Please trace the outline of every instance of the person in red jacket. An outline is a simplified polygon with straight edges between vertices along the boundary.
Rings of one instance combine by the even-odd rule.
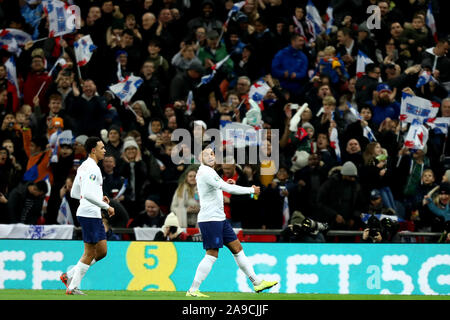
[[[46,98],[46,92],[52,81],[52,77],[45,69],[45,57],[37,49],[33,51],[31,61],[31,71],[26,74],[23,85],[23,100],[24,104],[33,105],[33,98],[40,92],[38,96],[42,106],[45,106],[43,112],[48,112],[47,108],[48,102]],[[44,85],[41,91],[39,92],[40,88],[44,83]]]

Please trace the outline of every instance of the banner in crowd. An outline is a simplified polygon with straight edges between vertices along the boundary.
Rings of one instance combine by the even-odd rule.
[[[80,8],[75,5],[69,5],[61,1],[44,1],[44,11],[48,17],[49,27],[48,25],[49,33],[49,37],[56,37],[71,33],[75,31],[81,27],[81,21]]]
[[[450,125],[450,117],[438,117],[436,118],[428,119],[426,123],[429,127],[433,129],[436,134],[442,134],[447,135],[448,133],[448,128]]]
[[[440,104],[417,96],[414,96],[404,92],[402,92],[401,106],[400,115],[399,119],[403,122],[412,123],[415,118],[421,122],[426,121],[429,119],[435,118],[439,110]]]
[[[73,237],[74,225],[29,225],[18,223],[20,224],[0,224],[0,239],[4,238],[13,239],[72,239]]]
[[[245,253],[254,266],[255,273],[267,280],[276,280],[280,283],[269,290],[273,293],[371,294],[434,295],[450,295],[450,255],[445,244],[381,244],[347,243],[317,244],[297,243],[282,244],[278,243],[243,243]],[[108,255],[99,264],[95,264],[83,278],[80,290],[97,290],[184,291],[188,290],[194,277],[197,266],[204,256],[204,250],[201,242],[183,242],[109,241],[108,246]],[[0,240],[0,289],[57,289],[64,295],[66,290],[59,278],[60,274],[66,271],[78,262],[84,248],[82,241],[49,240],[45,241],[21,240]],[[252,284],[238,267],[232,255],[227,252],[220,256],[201,288],[203,292],[252,292]]]
[[[118,83],[109,87],[110,90],[119,98],[122,103],[128,103],[137,91],[137,90],[142,83],[143,83],[143,79],[139,77],[133,75],[129,76],[128,76],[124,79]]]

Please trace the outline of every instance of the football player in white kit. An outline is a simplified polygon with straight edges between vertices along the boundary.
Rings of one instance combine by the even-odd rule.
[[[104,144],[100,138],[96,137],[91,137],[86,140],[85,146],[88,156],[78,169],[71,191],[71,198],[80,199],[80,203],[76,215],[82,229],[84,245],[84,252],[77,264],[70,270],[66,273],[63,273],[60,278],[63,283],[67,287],[66,294],[71,295],[85,295],[80,289],[81,281],[89,268],[91,266],[106,256],[107,252],[106,235],[104,226],[102,220],[101,209],[105,209],[110,217],[114,215],[114,208],[109,205],[109,199],[103,195],[102,185],[103,181],[101,171],[97,163],[104,158],[106,152]]]
[[[223,191],[233,194],[260,194],[260,188],[254,185],[251,187],[245,187],[234,185],[235,182],[231,179],[226,182],[221,178],[213,168],[216,162],[215,157],[214,150],[208,146],[201,152],[201,164],[197,173],[196,178],[200,204],[200,211],[198,215],[198,223],[202,236],[204,249],[206,250],[206,254],[199,264],[192,285],[185,295],[195,297],[209,297],[199,291],[200,285],[206,278],[210,272],[214,263],[217,259],[219,249],[224,245],[231,251],[238,266],[247,276],[253,284],[255,292],[260,292],[276,285],[278,281],[266,281],[258,278],[253,269],[253,265],[244,253],[242,246],[230,224],[226,219],[224,211]]]

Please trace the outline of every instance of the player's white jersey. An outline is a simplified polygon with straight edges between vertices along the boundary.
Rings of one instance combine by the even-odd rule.
[[[200,205],[200,210],[197,219],[198,222],[218,221],[222,221],[226,219],[224,211],[223,191],[232,194],[252,194],[255,190],[251,187],[244,187],[226,183],[217,173],[214,169],[208,166],[201,164],[196,175],[196,179]]]
[[[80,199],[80,203],[76,215],[78,216],[94,218],[101,218],[101,209],[108,210],[109,205],[103,201],[103,193],[102,184],[103,180],[100,168],[92,158],[88,157],[79,167],[71,190],[71,198]]]

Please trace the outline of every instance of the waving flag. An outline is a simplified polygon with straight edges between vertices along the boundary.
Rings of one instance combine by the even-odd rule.
[[[408,123],[412,123],[414,119],[418,119],[421,122],[426,121],[429,119],[435,118],[439,110],[440,104],[417,96],[411,95],[403,92],[402,95],[400,117],[400,121]]]
[[[109,85],[109,89],[122,101],[120,102],[127,104],[131,99],[136,92],[139,87],[143,82],[142,78],[132,75],[127,77],[122,81],[114,85],[110,86]]]
[[[128,184],[128,179],[124,179],[124,182],[121,188],[117,194],[113,199],[114,200],[116,200],[122,196],[125,192],[127,188]]]
[[[360,50],[358,50],[357,62],[356,69],[356,74],[358,78],[362,77],[365,73],[366,64],[373,63],[373,60],[372,60],[364,53]]]
[[[433,37],[436,43],[438,42],[437,32],[435,20],[432,11],[431,0],[428,5],[426,16],[426,24],[430,29]]]
[[[87,64],[90,60],[92,56],[93,52],[97,47],[94,45],[90,35],[86,35],[75,42],[74,43],[75,54],[78,66],[83,66]]]
[[[227,19],[226,20],[224,24],[225,28],[228,25],[229,21],[234,14],[241,10],[244,5],[246,5],[247,1],[247,0],[245,1],[241,1],[233,4],[233,6],[228,13]]]
[[[15,59],[14,56],[11,56],[5,63],[4,65],[6,69],[7,73],[7,79],[12,83],[13,83],[16,88],[17,94],[19,98],[21,96],[20,92],[19,87],[17,76]]]
[[[66,196],[64,196],[61,203],[59,210],[58,209],[57,222],[58,224],[67,225],[74,225],[74,223],[69,203],[68,202]]]
[[[251,85],[249,93],[249,99],[251,99],[257,103],[261,109],[262,111],[264,108],[263,103],[263,99],[264,97],[270,89],[269,85],[262,79],[260,79]]]
[[[201,86],[202,85],[209,83],[214,77],[216,73],[217,70],[229,59],[231,55],[229,54],[223,59],[215,64],[211,67],[212,71],[213,72],[209,74],[202,77],[199,84],[198,83],[197,88]]]
[[[372,130],[368,125],[363,127],[363,135],[371,142],[377,141],[375,136]],[[357,110],[357,109],[352,106],[350,102],[346,101],[347,105],[348,106],[350,111],[359,119],[362,120],[362,118],[360,114]]]
[[[439,118],[428,119],[426,123],[428,125],[433,129],[436,134],[442,134],[447,135],[448,133],[448,128],[450,125],[450,117],[437,117]]]
[[[405,147],[416,150],[423,150],[427,142],[428,138],[428,130],[425,126],[421,124],[420,120],[416,119],[414,119],[410,127],[406,137],[405,140],[405,144],[404,142]]]
[[[326,14],[328,19],[326,23],[326,34],[329,35],[332,29],[333,24],[334,22],[333,11],[333,7],[331,6],[329,6],[326,11]]]
[[[333,127],[331,131],[330,138],[330,146],[334,149],[339,163],[341,162],[341,153],[339,143],[338,134],[337,129]]]
[[[44,12],[48,15],[49,27],[49,37],[55,37],[74,32],[75,30],[80,28],[80,11],[78,6],[74,5],[69,5],[61,1],[55,1],[49,1],[44,3]]]
[[[431,81],[437,83],[437,81],[431,74],[431,72],[423,70],[420,74],[420,75],[416,84],[416,88],[419,88],[423,86]]]
[[[187,97],[186,104],[186,112],[184,112],[188,115],[192,114],[193,100],[193,94],[192,90],[190,90]]]
[[[308,20],[312,22],[313,28],[314,39],[320,34],[324,31],[325,31],[323,27],[323,23],[319,13],[317,9],[314,5],[311,0],[308,0],[308,2],[306,6],[306,20]]]
[[[0,29],[0,48],[12,53],[13,53],[17,56],[19,56],[22,50],[21,50],[20,46],[23,46],[27,41],[31,41],[32,39],[31,35],[19,29],[8,28],[6,29]]]

